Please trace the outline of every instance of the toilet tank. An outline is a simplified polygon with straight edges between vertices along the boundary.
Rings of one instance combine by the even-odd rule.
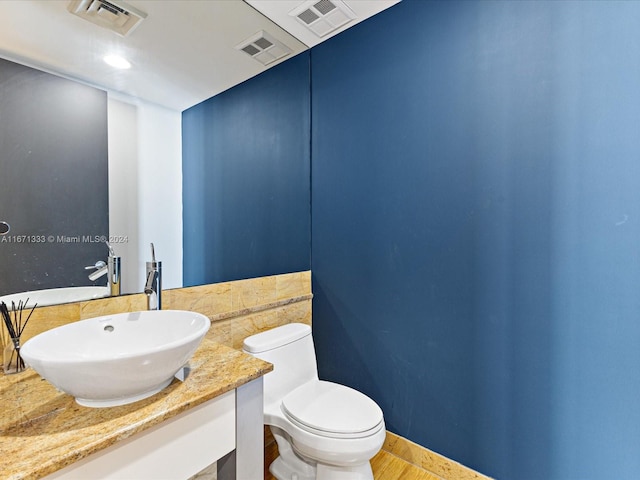
[[[298,323],[291,323],[246,338],[243,343],[243,351],[251,355],[274,364],[274,370],[264,376],[264,397],[265,405],[279,403],[285,395],[299,386],[309,381],[318,379],[316,358],[310,326]]]

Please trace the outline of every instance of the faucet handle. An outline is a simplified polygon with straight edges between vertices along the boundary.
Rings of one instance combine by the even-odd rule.
[[[84,267],[85,270],[91,270],[95,269],[97,270],[102,268],[106,266],[106,263],[103,261],[98,261],[93,265],[92,265]]]

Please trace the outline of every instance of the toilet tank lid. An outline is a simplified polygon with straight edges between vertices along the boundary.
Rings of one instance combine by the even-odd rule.
[[[309,325],[298,323],[290,323],[246,338],[243,342],[243,350],[249,353],[254,354],[263,352],[277,348],[293,342],[311,334],[311,329]]]

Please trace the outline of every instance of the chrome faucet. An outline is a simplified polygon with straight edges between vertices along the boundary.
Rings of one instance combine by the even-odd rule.
[[[87,277],[93,282],[107,273],[107,284],[111,296],[119,296],[121,293],[121,257],[115,255],[114,250],[108,242],[105,242],[109,250],[109,254],[106,265],[104,261],[97,261],[94,265],[85,267],[86,270],[96,270]]]
[[[105,242],[109,250],[108,263],[107,262],[108,274],[108,285],[110,288],[110,296],[119,296],[121,293],[121,257],[116,255],[111,245],[107,242]]]
[[[152,242],[151,244],[152,262],[146,262],[146,283],[144,288],[144,292],[147,296],[147,306],[148,310],[161,310],[162,269],[162,262],[157,262],[156,260],[154,246]]]

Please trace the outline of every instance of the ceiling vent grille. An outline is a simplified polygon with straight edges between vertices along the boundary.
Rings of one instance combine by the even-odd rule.
[[[358,16],[341,0],[311,0],[304,3],[290,12],[289,15],[295,17],[299,22],[318,36],[323,37],[347,24]]]
[[[146,18],[147,14],[125,3],[118,0],[72,0],[68,6],[68,10],[72,13],[82,18],[95,24],[113,31],[121,36],[125,36],[130,33]]]
[[[235,48],[244,52],[261,63],[266,66],[273,62],[290,54],[292,50],[288,47],[274,38],[264,31],[260,31],[252,37],[237,45]]]

